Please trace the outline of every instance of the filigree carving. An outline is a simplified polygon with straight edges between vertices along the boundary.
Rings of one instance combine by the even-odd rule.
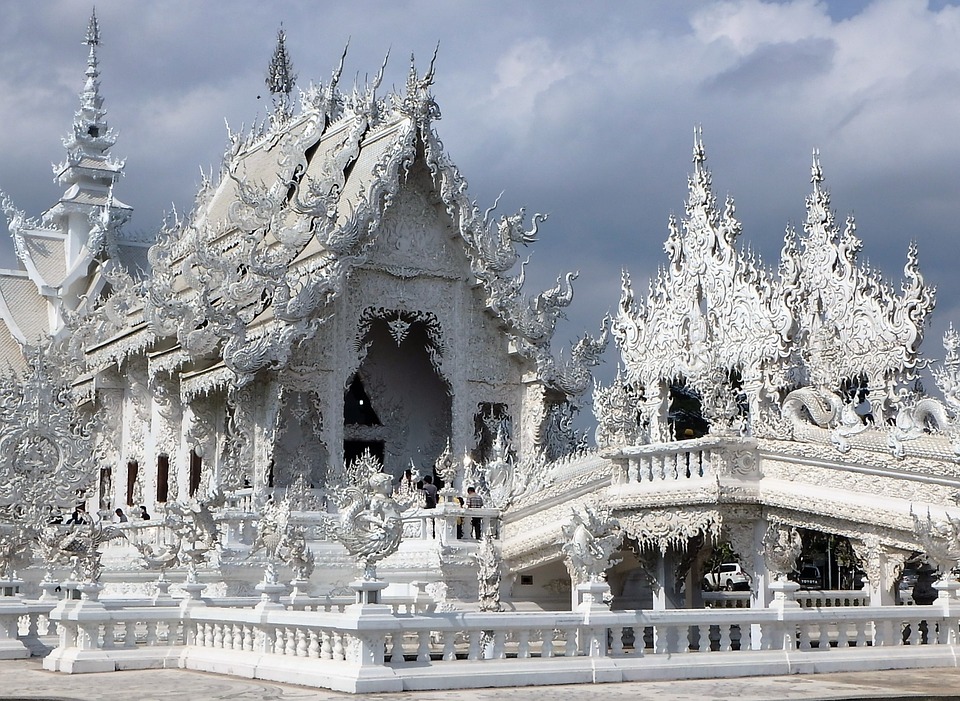
[[[795,569],[796,561],[802,550],[802,541],[796,528],[788,526],[780,522],[772,521],[768,526],[763,539],[764,558],[768,571],[774,574],[774,580],[784,580],[788,574]]]
[[[400,508],[391,496],[392,480],[390,476],[379,471],[380,466],[368,452],[355,462],[352,470],[361,478],[353,482],[356,486],[346,487],[340,510],[340,531],[337,537],[351,555],[359,560],[363,570],[363,577],[368,580],[376,579],[376,564],[396,551],[399,547],[403,529]]]
[[[612,555],[620,548],[624,535],[617,520],[611,516],[610,509],[602,506],[586,506],[581,509],[575,509],[571,511],[570,521],[561,526],[562,537],[560,547],[566,559],[567,566],[578,583],[604,581],[607,568],[618,563],[620,559],[612,559]]]

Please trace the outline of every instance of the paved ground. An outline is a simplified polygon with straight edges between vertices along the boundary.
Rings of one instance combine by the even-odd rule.
[[[535,699],[539,701],[568,701],[573,697],[583,699],[647,701],[792,701],[796,700],[960,698],[960,668],[879,672],[869,672],[706,681],[684,681],[520,688],[374,694],[363,696],[364,700],[417,701],[502,701]],[[220,699],[235,701],[270,700],[317,701],[358,698],[347,694],[180,670],[152,670],[79,675],[68,675],[43,671],[39,659],[0,662],[0,701],[40,700],[75,701],[214,701]]]

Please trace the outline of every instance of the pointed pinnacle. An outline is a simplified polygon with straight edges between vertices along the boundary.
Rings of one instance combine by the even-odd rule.
[[[87,30],[83,44],[92,46],[96,46],[100,44],[100,35],[99,26],[94,7],[89,21]]]

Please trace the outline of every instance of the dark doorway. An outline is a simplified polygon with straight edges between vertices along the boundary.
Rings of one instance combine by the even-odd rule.
[[[134,495],[136,483],[138,475],[138,461],[128,461],[127,468],[126,501],[127,506],[132,506],[134,503]]]
[[[165,454],[160,454],[157,459],[157,487],[156,498],[158,503],[164,503],[168,500],[169,486],[169,457]]]

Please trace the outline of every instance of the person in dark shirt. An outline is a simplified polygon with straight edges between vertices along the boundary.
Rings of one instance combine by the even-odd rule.
[[[424,493],[424,508],[429,509],[436,508],[438,500],[438,489],[433,483],[433,477],[428,475],[429,476],[424,477],[422,490]]]
[[[483,500],[476,492],[475,487],[469,487],[467,491],[466,508],[483,508]],[[471,526],[474,538],[480,540],[482,532],[482,518],[474,516],[471,520]]]

